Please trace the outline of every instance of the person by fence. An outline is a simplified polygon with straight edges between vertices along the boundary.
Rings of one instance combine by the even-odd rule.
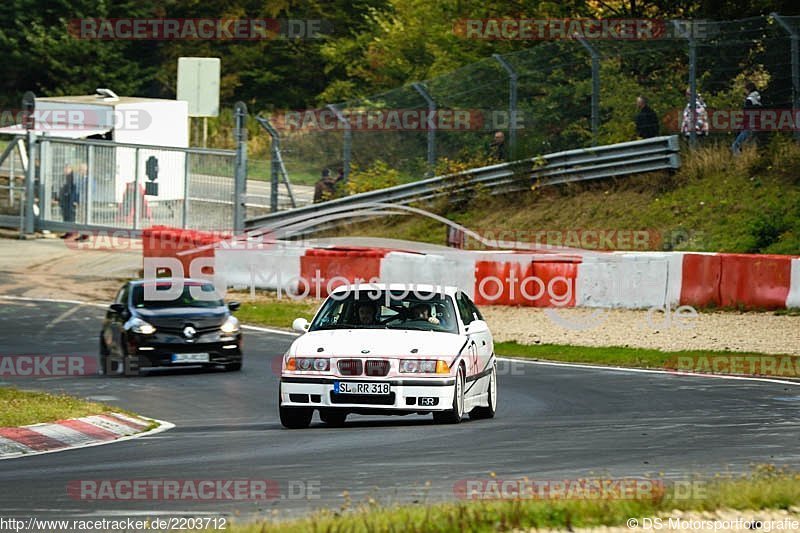
[[[747,95],[743,107],[743,120],[742,127],[732,145],[731,150],[735,156],[741,152],[742,145],[752,139],[757,126],[755,118],[752,115],[752,110],[761,107],[761,97],[753,81],[748,81],[745,87]]]
[[[647,99],[643,96],[638,96],[636,102],[638,110],[635,120],[637,137],[644,139],[655,137],[659,135],[659,123],[657,115],[649,105]]]

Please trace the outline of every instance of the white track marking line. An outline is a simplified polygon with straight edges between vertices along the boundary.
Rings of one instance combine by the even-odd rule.
[[[42,331],[46,331],[50,329],[73,314],[81,308],[85,304],[79,304],[74,306],[63,313],[50,322],[44,327]]]
[[[498,357],[499,360],[546,366],[572,367],[576,368],[620,372],[665,374],[684,377],[715,378],[720,379],[753,381],[792,385],[799,386],[800,382],[769,378],[712,374],[685,372],[666,370],[634,368],[613,366],[592,365],[580,363],[537,361],[521,358],[507,357]]]

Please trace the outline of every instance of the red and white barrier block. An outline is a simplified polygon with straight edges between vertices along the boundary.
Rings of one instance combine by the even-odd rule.
[[[207,255],[213,249],[214,279],[218,286],[267,288],[286,292],[295,297],[324,297],[337,286],[374,281],[386,283],[450,285],[458,287],[481,305],[515,305],[541,307],[675,308],[681,305],[697,307],[741,307],[749,309],[776,309],[800,306],[800,257],[774,255],[667,252],[603,252],[570,250],[562,253],[517,251],[411,250],[414,243],[409,243],[409,250],[359,247],[312,247],[277,241],[258,247],[232,247],[220,244],[202,249]],[[150,256],[162,260],[165,255],[156,250]]]

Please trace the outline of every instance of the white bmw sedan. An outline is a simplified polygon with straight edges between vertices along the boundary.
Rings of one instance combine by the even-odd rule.
[[[288,428],[308,428],[315,409],[322,421],[330,425],[342,425],[349,414],[432,414],[437,423],[459,423],[466,412],[472,418],[491,418],[495,414],[497,398],[496,365],[492,335],[480,312],[468,296],[454,287],[369,284],[343,287],[331,292],[311,322],[298,317],[292,327],[301,333],[283,357],[279,393],[279,412],[281,423]]]

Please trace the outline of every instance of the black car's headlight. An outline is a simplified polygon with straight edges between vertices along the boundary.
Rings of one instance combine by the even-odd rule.
[[[156,328],[147,322],[139,318],[133,318],[130,323],[130,328],[133,332],[141,334],[149,335],[155,333]]]
[[[232,334],[237,333],[240,329],[239,322],[237,318],[231,315],[225,321],[220,328],[223,333],[228,334]]]

